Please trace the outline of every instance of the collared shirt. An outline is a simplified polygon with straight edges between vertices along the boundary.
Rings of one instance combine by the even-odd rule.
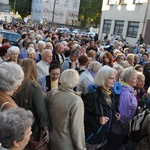
[[[37,74],[38,78],[48,75],[49,75],[49,67],[50,65],[46,62],[42,60],[36,64],[37,68]]]

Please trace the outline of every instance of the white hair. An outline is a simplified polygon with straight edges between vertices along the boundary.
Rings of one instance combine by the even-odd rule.
[[[81,49],[81,46],[78,44],[74,44],[73,47],[73,49]]]
[[[27,49],[27,54],[34,54],[35,56],[36,51],[35,53],[35,49],[30,47],[30,48]]]
[[[36,40],[38,41],[42,41],[43,40],[43,36],[39,34],[36,35]]]
[[[89,65],[88,66],[88,70],[90,70],[95,73],[97,73],[102,66],[99,62],[95,61],[91,61]]]
[[[71,88],[72,89],[77,86],[79,79],[79,75],[77,71],[73,69],[68,69],[64,71],[63,72],[60,77],[60,85],[65,88],[69,88],[67,89]]]
[[[24,73],[20,65],[17,64],[13,62],[3,62],[5,63],[0,64],[0,89],[3,91],[9,91],[14,89],[19,85],[20,85],[24,78]]]
[[[121,79],[125,82],[129,81],[133,76],[133,75],[137,74],[137,71],[132,67],[127,67],[129,68],[125,68],[121,75]]]
[[[95,85],[100,86],[104,86],[105,84],[105,80],[112,75],[115,75],[113,74],[117,75],[117,71],[113,68],[110,67],[106,65],[102,67],[98,72],[96,76],[94,81]]]
[[[131,53],[130,52],[127,56],[126,60],[127,58],[127,60],[135,57],[135,55]]]
[[[19,55],[20,51],[19,47],[15,46],[10,47],[7,51],[8,56],[9,55],[13,52],[17,52]]]
[[[67,46],[67,42],[66,41],[62,41],[61,44],[64,44],[62,45]]]
[[[45,42],[40,40],[37,45],[37,46],[42,45],[46,46],[45,45]]]
[[[13,107],[8,109],[7,109],[1,112],[0,115],[0,134],[1,132],[0,140],[3,147],[8,149],[12,149],[14,146],[14,141],[18,141],[16,142],[22,141],[25,137],[25,133],[28,129],[33,124],[33,120],[34,121],[32,112],[19,107]],[[10,132],[9,133],[9,134],[6,133]]]
[[[114,65],[113,68],[120,74],[123,72],[124,68],[120,65],[116,64],[118,65]]]

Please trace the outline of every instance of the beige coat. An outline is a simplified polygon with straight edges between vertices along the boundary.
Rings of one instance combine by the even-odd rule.
[[[53,90],[49,93],[48,94],[49,110],[51,117],[52,122],[53,130],[50,134],[50,141],[51,149],[54,150],[84,150],[85,146],[84,124],[84,108],[82,99],[71,91],[55,90]]]

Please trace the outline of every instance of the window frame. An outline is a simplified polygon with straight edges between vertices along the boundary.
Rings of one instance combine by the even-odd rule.
[[[120,37],[123,33],[124,21],[122,20],[116,20],[115,23],[113,34],[120,35]],[[119,22],[122,22],[122,24],[119,24]],[[118,27],[118,29],[115,28]],[[117,23],[118,21],[118,25]],[[120,31],[121,29],[121,33]],[[117,30],[118,30],[118,31],[117,32]]]
[[[103,26],[102,33],[110,33],[111,25],[112,20],[108,19],[104,19]],[[104,28],[106,25],[106,29],[104,31]],[[108,21],[110,23],[105,23]]]
[[[116,2],[113,0],[108,0],[107,3],[107,5],[114,5]]]
[[[138,29],[139,29],[139,22],[136,21],[130,21],[128,22],[128,28],[127,29],[126,37],[129,37],[129,38],[137,38],[138,35]],[[137,25],[130,25],[131,23],[137,23]],[[130,30],[132,30],[130,34]],[[133,33],[136,32],[136,34]],[[130,27],[130,30],[129,30]],[[134,35],[136,35],[134,36]],[[132,29],[131,29],[132,28]],[[135,29],[136,29],[136,30]],[[137,31],[136,31],[137,30]],[[132,33],[132,34],[131,33]]]
[[[142,4],[141,0],[133,0],[133,4]]]

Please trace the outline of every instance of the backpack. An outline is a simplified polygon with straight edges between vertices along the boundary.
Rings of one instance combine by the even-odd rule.
[[[140,113],[134,117],[134,118],[129,121],[129,135],[130,139],[134,142],[139,142],[143,137],[148,136],[142,133],[142,126],[145,120],[146,116],[150,114],[150,110],[148,109],[146,109],[146,110],[141,113]]]

